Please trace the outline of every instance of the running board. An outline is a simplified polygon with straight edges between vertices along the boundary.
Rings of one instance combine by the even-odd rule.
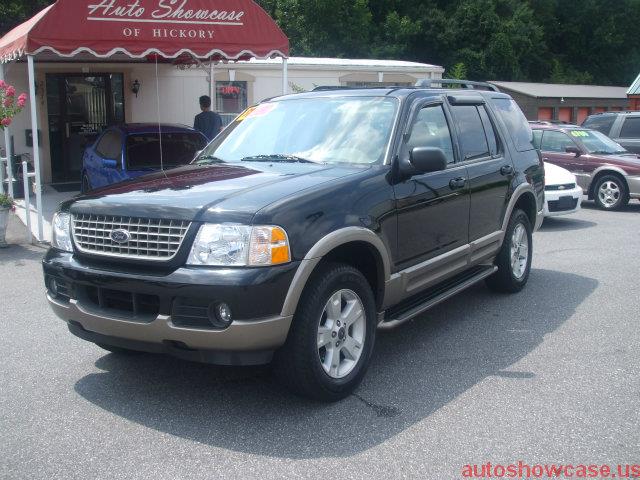
[[[384,319],[377,327],[381,330],[391,330],[410,320],[420,314],[482,280],[493,274],[498,268],[493,265],[483,265],[455,277],[445,282],[442,286],[437,286],[424,292],[417,300],[411,301],[403,308],[402,306],[391,309],[386,312]]]

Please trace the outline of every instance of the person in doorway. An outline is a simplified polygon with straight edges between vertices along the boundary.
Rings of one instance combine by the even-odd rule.
[[[210,142],[222,129],[222,119],[218,113],[211,111],[211,98],[206,95],[199,97],[199,102],[202,112],[196,115],[194,121],[194,129],[199,131],[205,135]]]

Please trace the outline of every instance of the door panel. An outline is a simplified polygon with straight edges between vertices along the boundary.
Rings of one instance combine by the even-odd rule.
[[[472,163],[467,166],[470,188],[470,212],[469,235],[470,241],[473,241],[497,231],[501,229],[507,201],[507,195],[513,174],[513,170],[510,160],[500,157]]]
[[[401,268],[432,258],[468,243],[469,198],[467,186],[460,188],[452,188],[450,184],[452,180],[460,178],[467,180],[467,169],[463,166],[455,166],[442,171],[416,176],[395,186],[398,217],[398,261]]]

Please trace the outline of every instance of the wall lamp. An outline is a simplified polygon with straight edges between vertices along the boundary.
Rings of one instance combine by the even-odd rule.
[[[133,83],[132,82],[131,89],[132,93],[134,93],[136,97],[137,98],[140,88],[141,85],[137,78]]]

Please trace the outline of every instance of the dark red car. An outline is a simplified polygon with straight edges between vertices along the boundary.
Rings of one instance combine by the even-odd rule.
[[[584,192],[601,208],[607,210],[616,210],[626,205],[630,199],[640,199],[640,158],[636,154],[629,152],[601,132],[573,125],[551,124],[540,122],[530,122],[534,136],[534,145],[541,150],[544,161],[563,167],[573,173]]]

